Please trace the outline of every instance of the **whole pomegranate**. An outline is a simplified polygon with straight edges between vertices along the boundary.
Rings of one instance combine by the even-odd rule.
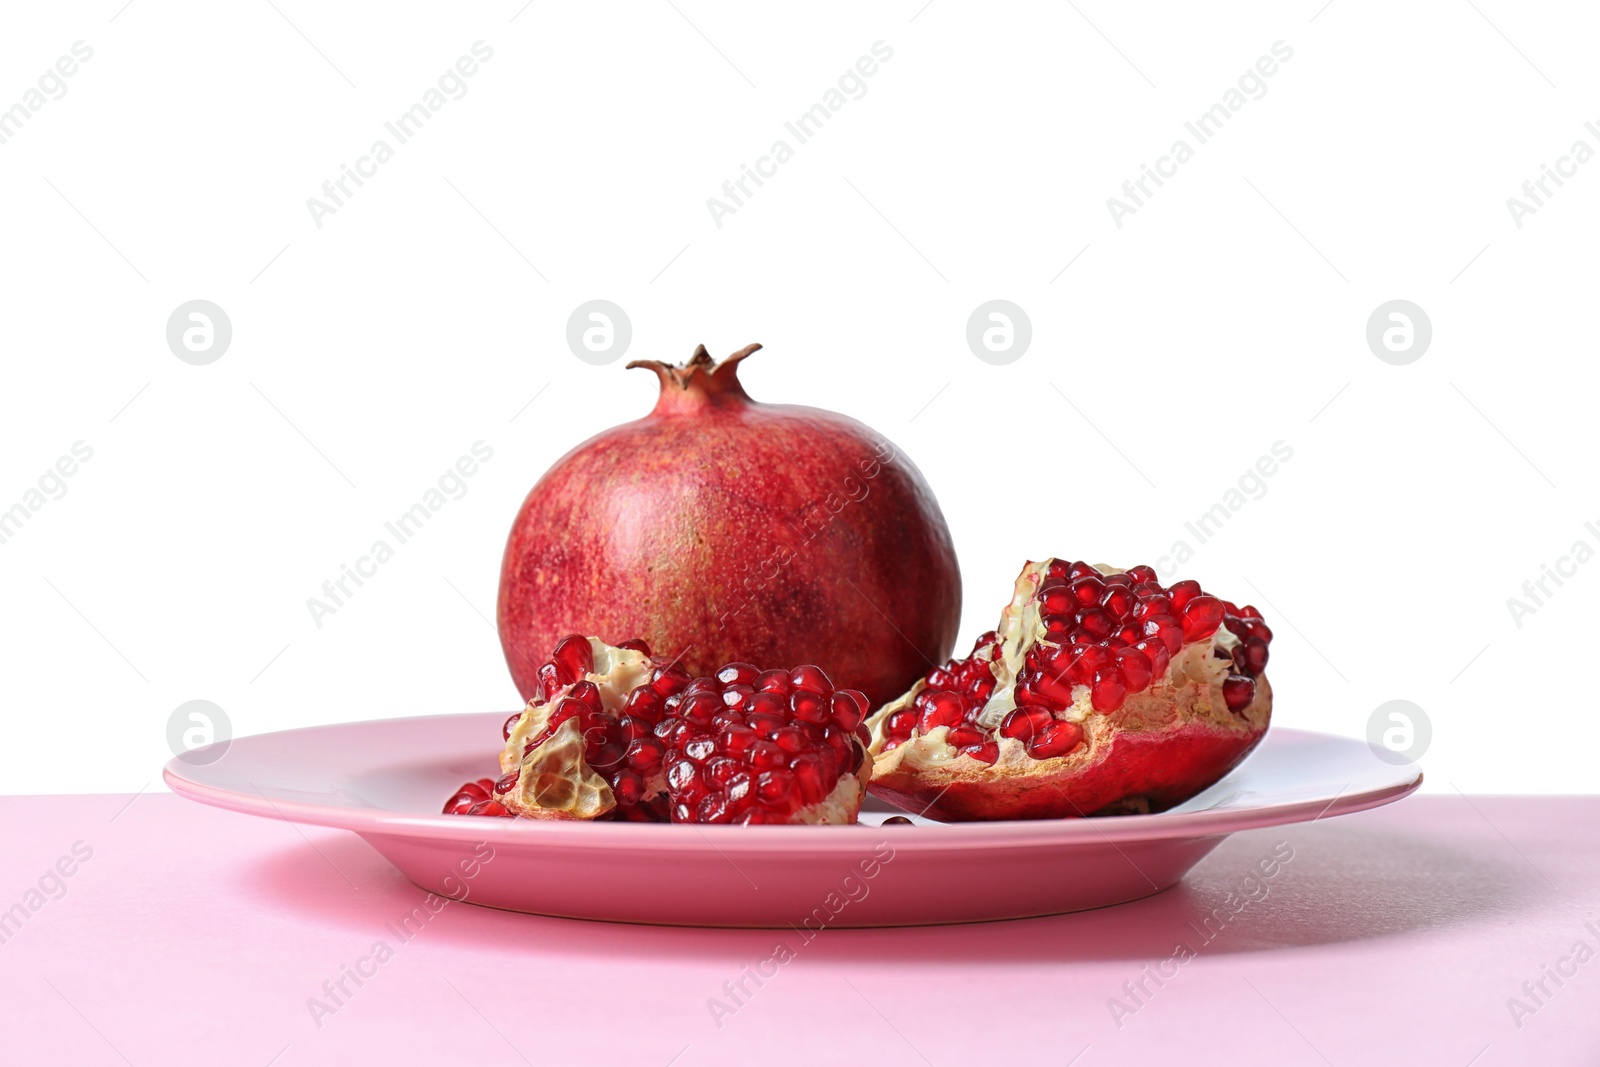
[[[753,344],[718,363],[700,345],[685,366],[639,360],[660,378],[660,397],[649,415],[594,436],[559,459],[529,492],[512,527],[502,564],[497,625],[513,679],[524,700],[535,694],[543,655],[565,634],[635,634],[698,677],[726,663],[813,664],[878,704],[895,696],[951,651],[960,615],[960,578],[951,540],[938,504],[917,469],[883,436],[844,415],[807,407],[758,403],[749,397],[738,380],[737,364],[762,346]]]
[[[869,719],[874,760],[870,789],[913,810],[949,820],[1043,818],[1160,811],[1182,802],[1216,782],[1253,749],[1268,727],[1273,694],[1264,673],[1272,634],[1256,609],[1211,597],[1192,579],[1163,586],[1149,566],[1118,569],[1050,558],[1025,565],[997,629],[980,636],[970,657],[936,668]]]

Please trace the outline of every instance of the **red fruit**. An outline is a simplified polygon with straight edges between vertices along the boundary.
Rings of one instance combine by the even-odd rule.
[[[1189,798],[1221,777],[1257,744],[1270,718],[1271,690],[1263,674],[1271,635],[1255,608],[1238,608],[1187,580],[1163,587],[1149,566],[1103,572],[1080,562],[1055,559],[1026,565],[996,631],[984,635],[970,657],[938,666],[907,694],[879,708],[869,719],[874,765],[870,789],[903,806],[944,819],[1046,818],[1131,810],[1160,811]]]
[[[716,364],[702,346],[684,367],[642,360],[660,379],[660,396],[651,414],[591,437],[558,460],[529,492],[512,526],[502,564],[497,623],[513,679],[525,699],[539,695],[537,666],[565,631],[607,635],[638,633],[655,649],[678,653],[690,675],[709,674],[724,663],[810,664],[865,691],[874,707],[896,695],[951,650],[960,616],[960,577],[951,539],[933,494],[915,467],[882,436],[846,416],[811,408],[754,402],[738,381],[737,364],[760,346],[751,346]]]

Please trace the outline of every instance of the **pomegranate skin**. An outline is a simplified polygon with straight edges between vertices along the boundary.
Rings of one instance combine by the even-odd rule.
[[[958,628],[961,600],[959,569],[943,514],[918,469],[883,436],[844,415],[809,407],[757,403],[738,382],[736,364],[761,346],[753,345],[716,364],[701,345],[684,367],[641,361],[660,378],[661,394],[651,414],[594,436],[559,459],[529,492],[513,524],[503,559],[497,611],[499,633],[514,683],[525,701],[536,695],[538,667],[561,635],[642,636],[663,660],[676,655],[691,675],[708,674],[729,661],[816,664],[840,685],[861,690],[875,706],[905,691],[929,666],[948,657]]]

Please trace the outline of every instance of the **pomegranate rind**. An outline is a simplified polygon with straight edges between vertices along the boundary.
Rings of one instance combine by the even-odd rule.
[[[997,736],[998,757],[992,766],[949,745],[943,725],[886,750],[885,726],[893,713],[911,707],[927,682],[920,679],[907,693],[879,709],[868,719],[874,761],[869,791],[913,812],[948,821],[1061,818],[1102,814],[1158,812],[1182,803],[1221,779],[1258,744],[1270,723],[1272,689],[1264,674],[1256,678],[1253,702],[1236,712],[1228,710],[1222,691],[1239,638],[1221,627],[1210,637],[1184,645],[1164,675],[1108,713],[1094,710],[1089,686],[1075,685],[1072,706],[1055,712],[1055,718],[1079,724],[1084,740],[1070,753],[1040,760],[1029,756],[1022,741]],[[999,645],[989,662],[997,687],[979,716],[979,724],[992,730],[1016,707],[1012,692],[1027,651],[1045,632],[1035,597],[1051,561],[1027,563],[996,629]]]

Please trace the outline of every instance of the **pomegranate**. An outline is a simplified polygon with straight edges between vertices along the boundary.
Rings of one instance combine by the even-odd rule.
[[[726,663],[713,675],[692,678],[679,663],[654,661],[645,642],[635,640],[614,648],[598,639],[568,634],[539,669],[534,701],[503,724],[502,778],[466,784],[445,806],[446,813],[523,815],[527,817],[704,823],[854,823],[871,767],[867,758],[866,697],[856,690],[835,690],[824,672],[814,665],[767,671],[745,662]]]
[[[659,377],[660,396],[651,414],[593,437],[558,459],[526,496],[506,544],[499,591],[498,628],[514,682],[525,701],[535,695],[543,654],[565,632],[641,635],[651,646],[677,656],[690,676],[708,675],[725,662],[812,663],[862,689],[875,706],[905,690],[928,664],[950,655],[960,615],[959,571],[941,509],[917,469],[882,436],[843,415],[807,407],[757,403],[740,386],[737,364],[762,346],[751,345],[717,364],[701,345],[685,366],[640,360]]]
[[[1219,600],[1188,579],[1163,587],[1150,567],[1113,568],[1049,559],[1025,565],[997,629],[980,636],[970,656],[931,670],[904,695],[879,709],[869,720],[874,761],[871,790],[909,809],[947,820],[1020,819],[1161,811],[1182,802],[1219,780],[1254,748],[1267,729],[1273,695],[1264,673],[1272,634],[1257,609]]]

